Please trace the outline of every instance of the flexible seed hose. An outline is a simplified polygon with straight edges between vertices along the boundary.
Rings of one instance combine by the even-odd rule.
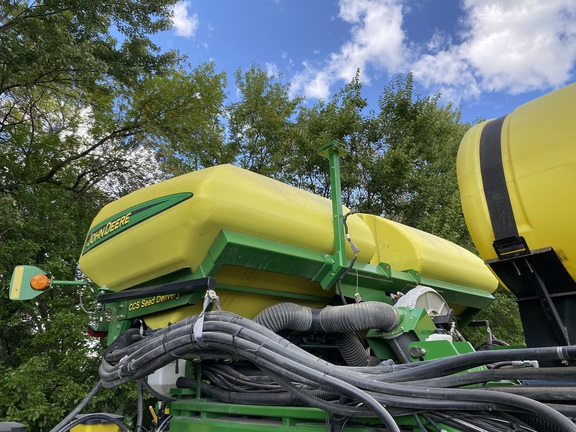
[[[347,333],[370,329],[380,329],[386,331],[393,330],[399,323],[399,313],[394,307],[380,302],[370,301],[338,306],[328,306],[322,309],[313,309],[292,303],[282,303],[263,309],[253,320],[277,333],[282,330],[309,331],[320,330],[329,333]]]
[[[389,331],[397,327],[400,320],[397,309],[385,303],[371,301],[337,306],[328,306],[322,309],[313,309],[293,303],[281,303],[264,309],[253,320],[277,333],[282,330],[307,331],[319,331],[336,334],[335,342],[347,365],[354,366],[366,366],[368,362],[368,356],[364,347],[355,332],[371,329],[378,329]]]

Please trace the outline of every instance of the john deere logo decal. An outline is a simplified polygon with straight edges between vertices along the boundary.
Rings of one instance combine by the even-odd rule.
[[[153,199],[139,204],[114,215],[98,224],[90,230],[87,236],[82,253],[83,255],[104,242],[142,222],[168,209],[192,197],[194,194],[186,192],[168,195],[163,197]]]

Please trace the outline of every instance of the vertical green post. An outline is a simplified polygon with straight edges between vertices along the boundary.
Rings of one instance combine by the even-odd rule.
[[[333,140],[324,145],[320,150],[320,154],[328,159],[330,171],[331,195],[333,219],[333,226],[335,250],[333,255],[334,263],[330,272],[322,279],[321,284],[324,289],[329,289],[338,279],[342,273],[347,268],[346,247],[343,220],[340,171],[339,158],[347,152],[345,145],[337,141]]]
[[[202,366],[199,362],[196,366],[196,399],[201,399],[201,393],[202,373]]]

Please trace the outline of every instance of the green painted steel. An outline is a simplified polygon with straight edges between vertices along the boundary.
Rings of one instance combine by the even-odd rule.
[[[256,406],[221,403],[210,399],[193,398],[193,390],[185,389],[175,389],[172,394],[179,398],[171,404],[171,412],[173,416],[170,427],[171,432],[221,432],[225,431],[256,432],[290,431],[307,432],[328,431],[327,427],[335,419],[331,416],[327,416],[325,412],[317,408],[281,406]],[[400,416],[395,419],[398,425],[406,431],[410,429],[415,432],[438,431],[437,426],[448,432],[461,432],[440,422],[432,424],[423,417],[418,419],[414,416]],[[346,422],[341,432],[385,432],[378,419],[374,418],[349,418]],[[421,430],[420,425],[426,427],[425,431]]]
[[[216,275],[222,266],[228,265],[299,277],[321,284],[334,273],[335,263],[333,256],[315,251],[234,232],[222,231],[214,242],[205,259],[195,272],[183,271],[150,282],[150,286],[158,283],[191,280]],[[490,304],[493,299],[492,295],[484,291],[420,276],[418,272],[412,271],[403,272],[392,270],[388,264],[382,263],[376,266],[369,264],[356,262],[349,272],[342,278],[342,290],[345,296],[352,298],[358,292],[364,301],[379,301],[391,304],[390,293],[407,292],[421,283],[436,289],[449,303],[464,305],[472,308],[466,319],[470,320],[476,312]],[[203,297],[203,292],[181,294],[164,302],[156,302],[152,297],[145,297],[108,303],[105,308],[118,320],[128,320],[184,306],[197,304]],[[290,300],[311,301],[327,301],[318,295],[264,290],[237,286],[221,285],[216,284],[216,289],[249,293],[270,294]],[[116,335],[120,334],[114,325],[110,331]]]
[[[324,276],[321,281],[322,288],[329,289],[336,283],[348,266],[348,261],[346,255],[346,242],[344,232],[344,217],[342,209],[341,188],[339,158],[347,152],[345,146],[337,141],[330,141],[320,149],[320,153],[329,160],[331,197],[333,219],[334,241],[335,250],[333,255],[334,263],[329,273]]]
[[[376,357],[383,359],[390,359],[405,363],[420,360],[410,355],[410,343],[418,341],[423,341],[435,331],[436,327],[428,315],[425,309],[421,308],[407,309],[409,308],[398,308],[401,319],[399,324],[394,330],[387,332],[375,329],[368,331],[366,336],[366,340]]]
[[[190,399],[179,399],[171,404],[171,413],[173,417],[170,427],[171,432],[221,432],[226,430],[251,432],[286,431],[314,432],[327,430],[327,424],[331,419],[321,409],[307,407],[261,406],[230,404],[218,402],[213,400],[189,398]],[[350,419],[343,431],[370,432],[383,431],[378,425],[377,419]]]
[[[332,256],[315,251],[251,236],[223,230],[213,244],[206,258],[190,278],[214,276],[223,265],[230,265],[300,277],[313,281],[320,282],[333,272],[334,260]],[[412,271],[403,272],[394,270],[384,262],[376,266],[369,264],[356,262],[352,268],[344,277],[342,283],[344,294],[352,298],[359,289],[364,300],[376,300],[391,303],[388,293],[406,292],[422,283],[439,291],[447,302],[459,304],[480,309],[489,305],[493,299],[492,295],[482,290],[428,278],[421,277],[418,272]]]

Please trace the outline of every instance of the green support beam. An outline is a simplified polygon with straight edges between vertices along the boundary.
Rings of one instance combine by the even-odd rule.
[[[339,157],[347,153],[346,147],[341,143],[337,141],[330,141],[320,149],[320,154],[327,158],[329,162],[330,174],[331,196],[333,218],[334,244],[335,249],[333,257],[334,261],[330,272],[323,277],[321,284],[324,289],[330,289],[341,276],[348,266],[346,254],[346,242],[344,232],[344,218],[342,208],[340,170]]]

